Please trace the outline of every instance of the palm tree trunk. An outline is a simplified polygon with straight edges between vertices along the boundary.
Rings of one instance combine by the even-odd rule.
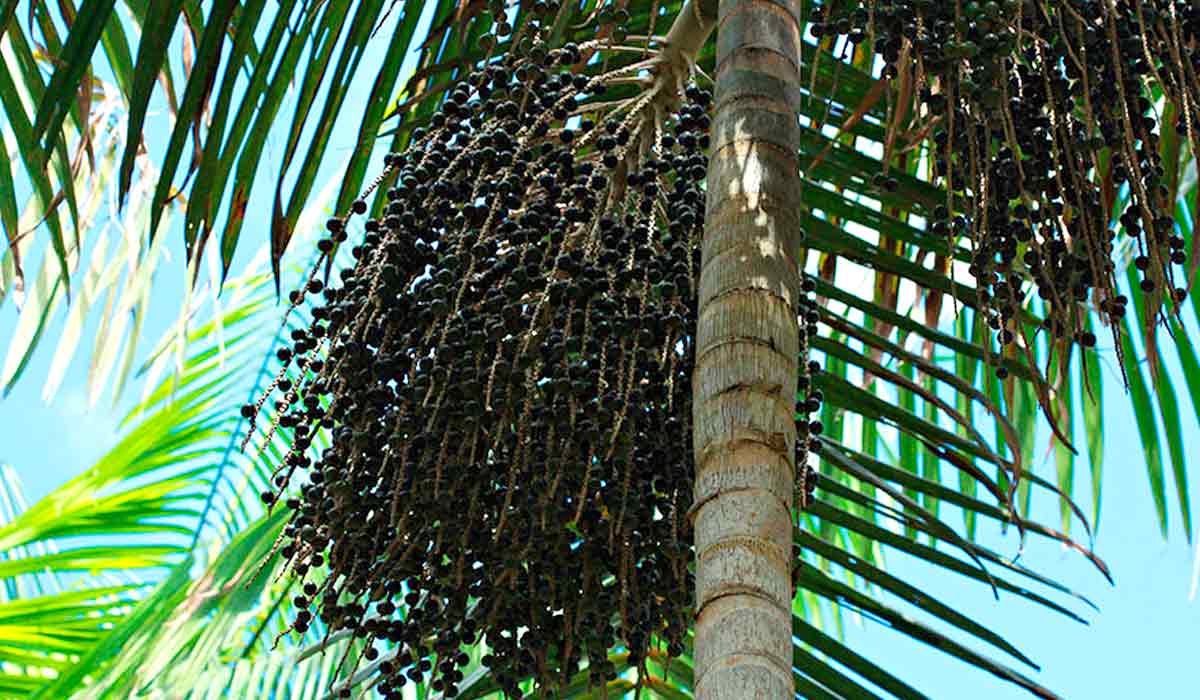
[[[799,356],[797,309],[800,297],[799,254],[799,129],[794,103],[800,83],[801,9],[799,0],[721,0],[717,20],[716,113],[712,130],[693,392],[694,445],[696,470],[694,517],[696,562],[695,691],[698,699],[793,698],[791,620],[792,509],[796,434],[794,416]]]

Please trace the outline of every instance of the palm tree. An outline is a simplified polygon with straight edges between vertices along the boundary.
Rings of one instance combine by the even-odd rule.
[[[1008,643],[882,569],[883,546],[915,554],[943,568],[1065,611],[1059,604],[983,569],[983,561],[1050,586],[1053,582],[974,544],[937,518],[937,503],[962,507],[969,533],[985,517],[1070,544],[1073,441],[1086,445],[1096,470],[1102,441],[1076,439],[1103,425],[1095,361],[1074,364],[1051,343],[1030,343],[999,361],[1008,381],[977,370],[996,363],[980,294],[953,271],[956,258],[971,262],[971,248],[948,247],[931,224],[935,203],[954,200],[914,155],[932,133],[911,116],[919,91],[901,75],[894,86],[878,79],[868,53],[825,37],[816,45],[800,40],[815,8],[812,3],[701,2],[643,7],[563,6],[555,24],[564,39],[615,26],[628,36],[649,35],[674,15],[663,51],[675,71],[695,63],[715,81],[716,99],[693,401],[697,457],[697,620],[691,654],[671,664],[649,657],[636,678],[655,692],[721,696],[801,694],[810,697],[873,697],[873,691],[828,661],[836,661],[898,698],[920,694],[809,623],[817,599],[871,612],[906,633],[1044,696],[1050,691],[937,632],[912,623],[873,596],[873,585],[1024,661]],[[24,285],[21,320],[2,381],[16,382],[55,305],[66,303],[82,320],[98,290],[71,284],[89,222],[77,193],[105,170],[86,158],[101,132],[93,122],[100,50],[117,86],[111,93],[128,119],[125,142],[107,151],[122,207],[146,204],[145,239],[173,209],[182,211],[193,280],[209,240],[218,241],[223,275],[233,263],[265,142],[293,78],[301,96],[288,129],[270,225],[270,258],[278,281],[281,259],[309,201],[353,76],[378,24],[394,11],[393,34],[361,117],[358,143],[331,209],[346,212],[366,182],[374,141],[391,118],[392,150],[401,152],[456,79],[489,54],[483,37],[495,17],[471,3],[284,2],[268,13],[262,0],[216,3],[207,11],[197,3],[82,3],[63,40],[50,9],[32,2],[25,27],[12,0],[0,6],[5,55],[0,91],[13,143],[41,205],[19,216],[9,167],[0,167],[0,210],[10,245],[3,262],[3,292]],[[61,675],[40,692],[51,698],[86,684],[96,693],[188,686],[202,676],[225,688],[264,677],[271,662],[225,664],[210,654],[238,629],[237,611],[268,609],[263,628],[277,632],[287,596],[275,590],[228,603],[225,631],[167,636],[152,620],[193,623],[215,613],[202,602],[237,598],[228,582],[252,579],[239,565],[253,551],[264,558],[283,524],[230,497],[255,524],[191,584],[187,559],[148,596],[125,587],[122,607],[98,595],[79,600],[125,620],[107,634],[72,638],[72,647],[22,641],[24,653],[64,654],[43,662]],[[1152,322],[1160,313],[1133,297],[1152,380],[1145,382],[1128,322],[1117,326],[1117,356],[1128,379],[1164,533],[1167,509],[1157,421],[1162,420],[1183,517],[1190,527],[1179,411]],[[796,515],[791,485],[806,469],[796,459],[792,397],[803,373],[805,342],[824,357],[820,497]],[[141,153],[147,107],[156,93],[168,102],[176,120],[157,181]],[[1057,427],[1058,487],[1031,473],[1039,404]],[[829,332],[803,341],[795,312],[801,301],[799,270],[815,251],[816,314]],[[1025,520],[1033,489],[1061,492],[1064,532]],[[1172,203],[1188,193],[1179,171],[1191,153],[1165,135],[1160,144]],[[1170,317],[1189,390],[1200,370],[1178,317]],[[24,284],[24,264],[42,230],[50,253],[35,284]],[[154,393],[184,426],[191,393],[171,401],[166,387]],[[190,59],[184,71],[172,67],[171,36],[181,31]],[[871,292],[859,293],[845,283],[855,264],[870,270]],[[940,323],[944,296],[964,305],[952,329]],[[899,307],[913,292],[925,302],[923,324]],[[2,541],[6,548],[44,546],[52,533]],[[495,688],[482,673],[459,690],[478,695]],[[414,45],[418,64],[399,94],[398,79]],[[295,673],[323,673],[323,689],[341,668],[297,666]],[[206,497],[193,531],[204,532],[215,490]],[[328,74],[330,86],[319,118],[310,108]],[[1138,196],[1111,186],[1110,209]],[[942,464],[960,471],[957,489],[942,483]],[[938,540],[959,547],[966,563],[930,545]],[[996,421],[990,435],[973,417],[979,407]],[[258,633],[239,657],[246,662],[260,649]],[[191,136],[193,149],[187,177],[178,176]],[[144,285],[121,308],[142,309]],[[518,27],[529,9],[518,3],[508,21]],[[134,24],[142,29],[135,56],[127,39]],[[122,659],[115,651],[132,640],[140,651]],[[205,334],[182,322],[177,340]],[[37,61],[48,52],[57,58],[44,75]],[[726,634],[742,621],[759,635]],[[904,525],[904,536],[880,526],[889,519]],[[188,385],[188,369],[181,366],[173,385]],[[1082,404],[1083,425],[1074,420],[1073,399]],[[106,280],[103,256],[96,256],[96,275]],[[289,675],[281,682],[293,689],[306,682]],[[720,26],[715,52],[705,39]],[[1047,307],[1031,302],[1028,321]],[[97,568],[125,568],[114,558]],[[623,676],[610,689],[629,688]]]

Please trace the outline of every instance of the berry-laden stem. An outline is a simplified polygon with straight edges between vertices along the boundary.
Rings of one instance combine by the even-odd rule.
[[[802,26],[800,0],[723,0],[719,7],[715,87],[715,109],[707,184],[707,207],[703,238],[693,396],[695,503],[692,510],[696,557],[695,692],[698,700],[785,699],[793,698],[791,620],[792,511],[797,432],[793,413],[802,353],[797,315],[802,295],[798,253],[800,249],[799,124],[791,96],[799,94]],[[695,34],[686,27],[696,16],[680,20],[680,51]]]
[[[718,6],[717,0],[688,0],[684,4],[668,32],[662,53],[663,67],[659,71],[659,76],[667,76],[676,81],[685,80],[689,77],[698,55],[716,25]]]

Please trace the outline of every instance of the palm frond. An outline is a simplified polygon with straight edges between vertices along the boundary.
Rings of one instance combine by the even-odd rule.
[[[267,306],[269,277],[262,275],[231,284],[240,303],[187,335],[193,346],[178,372],[149,387],[146,397],[126,415],[124,437],[93,465],[27,508],[12,469],[4,468],[4,519],[0,529],[0,581],[6,594],[0,602],[0,656],[10,662],[0,672],[13,687],[43,686],[55,674],[65,673],[111,638],[113,625],[135,614],[159,580],[186,582],[190,563],[189,542],[199,524],[202,504],[212,478],[212,460],[232,427],[231,412],[224,401],[225,392],[238,383],[241,367],[230,360],[255,338],[254,324],[265,320],[254,313]],[[211,341],[217,326],[224,332],[223,349]]]

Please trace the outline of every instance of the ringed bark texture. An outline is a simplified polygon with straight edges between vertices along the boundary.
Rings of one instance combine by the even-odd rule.
[[[796,438],[794,412],[799,356],[797,306],[800,298],[799,239],[799,130],[795,105],[800,83],[801,9],[799,0],[720,0],[717,25],[716,112],[713,126],[699,303],[693,413],[696,474],[694,521],[696,556],[695,692],[699,700],[793,699],[791,623],[792,509]]]

